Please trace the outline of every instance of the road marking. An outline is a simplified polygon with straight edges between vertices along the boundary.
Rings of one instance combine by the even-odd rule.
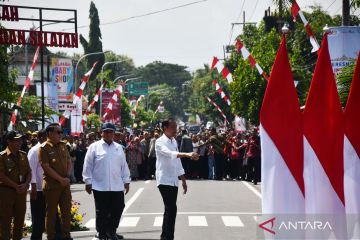
[[[249,190],[250,190],[257,196],[261,199],[262,197],[261,193],[254,187],[252,186],[248,183],[244,181],[241,182],[245,185],[245,186],[249,188]]]
[[[223,222],[226,227],[244,227],[244,224],[243,223],[238,216],[221,216]]]
[[[90,219],[85,225],[85,227],[90,228],[95,228],[96,226],[96,219],[94,218]]]
[[[123,211],[124,214],[127,210],[135,201],[140,195],[144,189],[145,188],[139,188],[131,198],[125,203],[125,207]]]
[[[189,224],[189,226],[208,226],[205,216],[188,216]]]
[[[177,215],[257,215],[261,214],[261,212],[177,212]],[[154,215],[161,215],[164,213],[162,212],[149,212],[145,213],[124,213],[123,216],[129,216]]]
[[[150,183],[152,181],[150,180],[146,180],[145,183],[146,184]]]
[[[163,216],[159,216],[155,217],[155,218],[153,226],[157,227],[161,227],[163,222]]]
[[[119,225],[119,227],[136,227],[137,223],[138,224],[140,217],[124,217],[121,221]]]

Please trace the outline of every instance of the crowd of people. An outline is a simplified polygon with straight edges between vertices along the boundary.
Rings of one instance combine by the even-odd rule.
[[[57,229],[56,222],[70,222],[68,214],[58,214],[58,205],[62,212],[70,212],[71,200],[70,183],[86,183],[86,188],[90,185],[84,177],[88,176],[86,162],[92,157],[98,158],[91,152],[96,152],[95,144],[101,144],[107,131],[92,132],[75,137],[68,135],[63,136],[61,127],[55,124],[42,130],[22,135],[15,131],[9,132],[4,139],[0,155],[0,195],[5,196],[14,196],[13,200],[8,200],[1,199],[2,209],[9,209],[8,213],[3,211],[0,215],[0,234],[5,240],[9,236],[11,222],[5,215],[13,216],[13,239],[21,239],[21,231],[15,229],[22,229],[26,205],[26,192],[31,184],[30,196],[33,227],[32,239],[40,239],[46,227],[48,234],[48,239],[56,239],[57,234],[64,239],[70,239],[70,225],[61,225],[61,231]],[[207,130],[202,128],[199,133],[193,134],[180,127],[174,137],[176,151],[182,153],[179,156],[184,173],[184,179],[235,180],[252,181],[255,185],[261,181],[261,156],[260,141],[257,128],[247,132],[236,132],[231,129],[223,133],[218,133],[215,128]],[[113,133],[112,141],[122,148],[124,162],[129,170],[123,173],[126,193],[130,181],[156,179],[157,158],[156,141],[163,136],[163,132],[159,127],[151,131],[120,129],[110,129]],[[90,193],[94,190],[95,189],[85,189]],[[196,158],[188,157],[197,154]],[[117,146],[114,152],[118,152]]]

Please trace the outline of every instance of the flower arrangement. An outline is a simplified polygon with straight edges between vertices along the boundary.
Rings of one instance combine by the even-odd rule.
[[[90,229],[82,225],[83,217],[85,216],[85,212],[84,214],[81,214],[79,213],[80,203],[72,200],[71,213],[71,231],[86,231]],[[59,214],[60,216],[60,210],[58,207]]]

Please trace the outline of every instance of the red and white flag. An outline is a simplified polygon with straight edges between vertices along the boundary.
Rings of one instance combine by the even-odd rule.
[[[141,95],[137,100],[133,109],[131,113],[131,116],[134,120],[135,119],[137,112],[137,108],[140,102],[144,97],[144,95]]]
[[[211,99],[207,96],[206,95],[206,99],[218,110],[224,119],[224,123],[225,127],[227,122],[228,122],[226,116],[219,106]]]
[[[89,105],[83,116],[82,120],[82,124],[83,128],[85,127],[87,120],[88,115],[90,114],[91,110],[94,106],[96,102],[98,102],[100,94],[105,84],[105,82],[104,80],[97,92],[92,101]]]
[[[355,239],[356,233],[360,234],[360,221],[359,217],[360,211],[360,193],[358,184],[360,183],[360,107],[360,51],[358,57],[358,58],[347,103],[344,116],[345,133],[344,142],[344,188],[346,212],[348,215],[348,229],[349,239]]]
[[[25,94],[26,90],[30,88],[31,81],[33,80],[34,73],[39,52],[40,47],[37,47],[36,51],[34,55],[32,64],[30,70],[26,79],[26,81],[20,96],[17,103],[17,106],[20,107],[21,105],[22,100]],[[8,127],[8,131],[13,130],[13,128],[16,122],[16,117],[18,113],[18,109],[15,109],[13,113],[12,114],[10,123]]]
[[[260,124],[262,171],[262,210],[263,214],[303,214],[305,211],[305,195],[303,175],[303,145],[302,116],[298,99],[289,62],[285,39],[283,36],[271,73],[264,97],[260,114]]]
[[[322,43],[306,103],[303,115],[304,145],[304,172],[305,194],[306,198],[305,203],[306,211],[307,215],[311,214],[320,217],[324,214],[328,214],[328,221],[331,222],[333,233],[337,239],[346,239],[346,226],[345,211],[344,188],[344,169],[343,156],[344,128],[343,113],[338,94],[334,75],[331,64],[328,47],[327,35],[324,35]],[[323,238],[326,239],[329,237],[325,232]],[[310,234],[307,238],[313,238]]]
[[[219,73],[226,79],[227,79],[228,83],[231,83],[233,80],[232,75],[227,67],[226,67],[221,63],[217,57],[213,57],[212,65],[211,66],[211,70],[212,70],[216,67]]]

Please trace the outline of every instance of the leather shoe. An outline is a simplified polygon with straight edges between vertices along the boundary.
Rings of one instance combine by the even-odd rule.
[[[96,239],[103,240],[107,240],[108,239],[107,236],[103,235],[99,236],[101,235],[98,233],[96,233],[95,236]]]
[[[119,239],[116,233],[108,233],[106,234],[107,238],[107,239],[112,240],[119,240]]]

